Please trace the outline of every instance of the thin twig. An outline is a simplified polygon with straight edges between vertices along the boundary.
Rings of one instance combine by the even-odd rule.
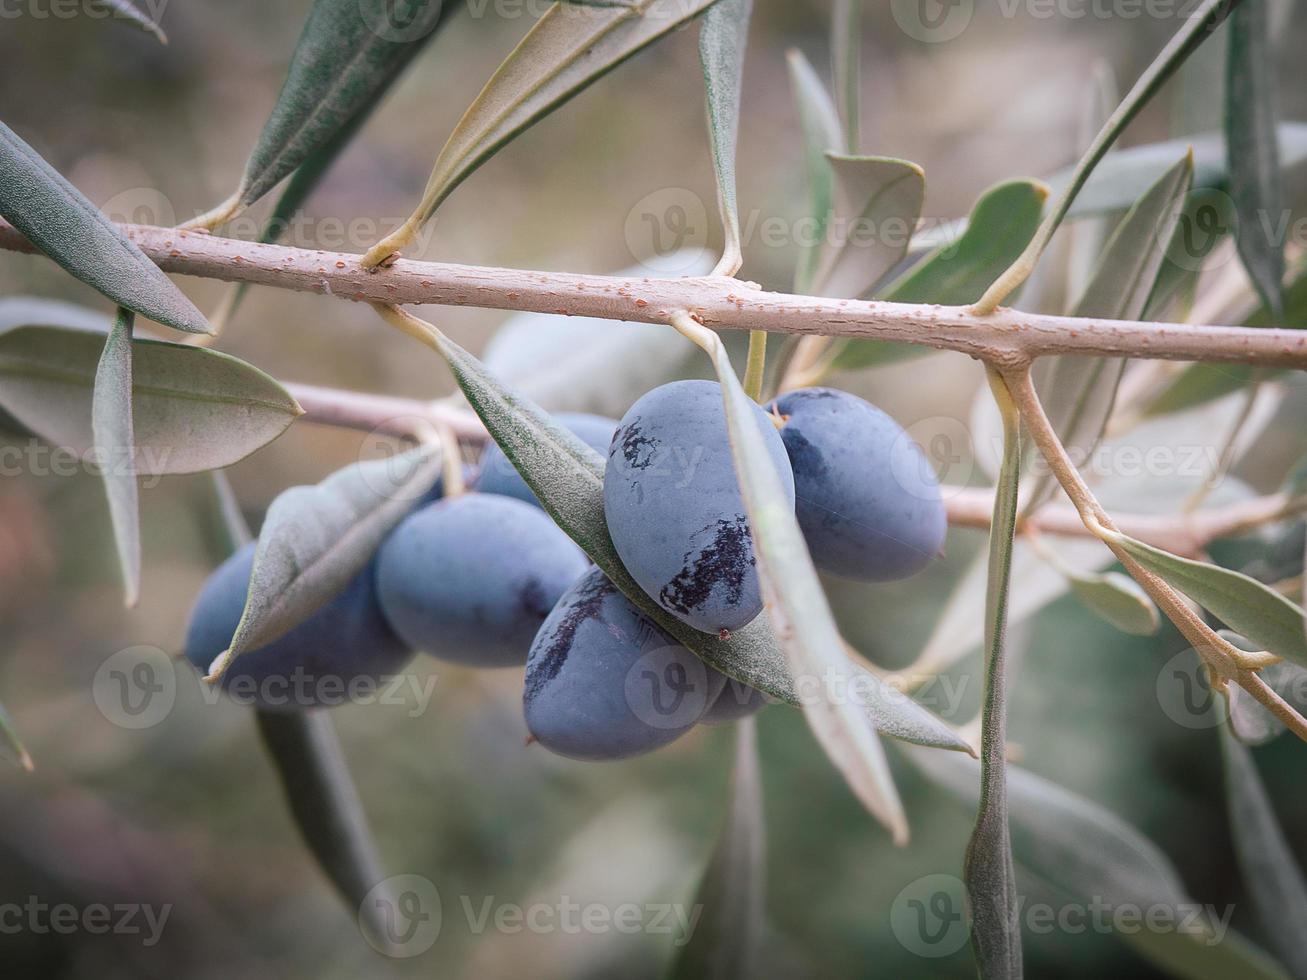
[[[1235,681],[1302,739],[1307,740],[1307,721],[1257,676],[1256,670],[1249,667],[1248,655],[1234,647],[1209,627],[1180,594],[1161,578],[1142,566],[1113,539],[1120,529],[1098,502],[1067,454],[1044,410],[1027,366],[1006,371],[1005,377],[1028,431],[1089,530],[1104,541],[1124,567],[1175,625],[1207,665],[1215,688],[1223,688],[1228,681]]]
[[[888,340],[962,352],[1008,369],[1040,356],[1062,354],[1240,363],[1307,368],[1307,331],[1060,317],[1003,309],[981,318],[967,308],[823,298],[771,292],[735,279],[704,277],[669,279],[568,274],[397,260],[391,268],[364,270],[357,255],[225,239],[210,234],[124,224],[123,231],[165,271],[227,281],[240,281],[380,304],[436,304],[588,316],[664,324],[675,310],[685,309],[709,327],[793,334]],[[33,251],[33,247],[12,227],[0,222],[0,250]]]

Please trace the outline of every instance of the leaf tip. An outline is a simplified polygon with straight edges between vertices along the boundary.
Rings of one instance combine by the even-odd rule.
[[[231,647],[219,654],[210,665],[206,674],[203,679],[205,683],[212,684],[217,683],[226,672],[233,658]]]

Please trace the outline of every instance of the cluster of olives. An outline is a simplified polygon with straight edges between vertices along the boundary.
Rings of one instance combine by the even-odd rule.
[[[473,667],[526,666],[524,708],[531,737],[558,754],[579,759],[621,759],[666,745],[698,724],[721,724],[746,716],[765,704],[763,694],[708,667],[625,597],[550,518],[497,445],[485,450],[470,492],[446,498],[438,486],[398,525],[350,587],[280,639],[235,660],[222,682],[265,708],[316,706],[315,680],[376,680],[403,667],[414,650]],[[640,397],[620,422],[591,415],[559,415],[556,420],[607,457],[603,490],[605,515],[615,547],[632,577],[657,605],[693,628],[725,639],[760,615],[763,606],[748,517],[735,475],[719,384],[680,380]],[[754,412],[818,569],[867,582],[907,577],[925,566],[942,546],[947,524],[935,475],[915,444],[887,415],[855,396],[827,388],[792,391]],[[206,583],[192,614],[186,644],[187,659],[203,670],[227,647],[239,621],[253,563],[252,544],[231,557]],[[270,680],[282,691],[290,674],[308,681],[290,701],[263,696]]]

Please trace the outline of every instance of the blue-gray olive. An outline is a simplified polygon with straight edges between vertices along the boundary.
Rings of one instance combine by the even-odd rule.
[[[371,563],[337,596],[279,639],[235,658],[224,675],[220,685],[236,700],[270,710],[291,710],[343,703],[356,693],[373,693],[380,679],[399,670],[411,659],[412,651],[391,629],[379,606],[375,582],[375,563]],[[230,644],[244,609],[256,548],[251,542],[232,555],[206,581],[191,612],[185,643],[186,658],[203,674]]]
[[[479,492],[508,496],[539,506],[536,496],[497,444],[491,441],[482,454],[480,472],[475,487]],[[553,419],[601,454],[606,454],[618,423],[613,419],[585,413],[558,413]]]
[[[378,556],[378,594],[383,609],[395,632],[413,647],[440,658],[473,666],[494,667],[524,664],[533,637],[562,594],[589,566],[584,553],[538,508],[506,496],[470,493],[427,505],[404,519],[384,541]]]
[[[750,527],[732,459],[720,385],[706,381],[679,381],[656,388],[639,399],[623,418],[610,446],[604,482],[605,517],[616,549],[633,578],[665,609],[700,631],[715,633],[740,629],[756,617],[763,607]],[[754,416],[787,495],[793,500],[793,477],[785,449],[772,421],[755,405]]]
[[[854,580],[885,581],[906,578],[921,570],[941,552],[947,529],[947,518],[935,472],[913,439],[886,413],[852,394],[827,388],[805,388],[784,394],[769,406],[784,420],[780,434],[792,465],[797,497],[796,513],[815,565],[825,572]]]
[[[597,569],[591,569],[563,596],[538,633],[527,664],[524,707],[528,730],[543,746],[560,755],[579,760],[612,760],[638,755],[671,743],[699,722],[724,685],[726,677],[707,666],[640,611]]]

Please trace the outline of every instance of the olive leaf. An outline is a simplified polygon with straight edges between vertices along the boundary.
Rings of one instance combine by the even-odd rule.
[[[719,205],[725,230],[725,248],[714,274],[735,275],[742,263],[736,182],[736,157],[742,81],[752,0],[719,0],[704,14],[700,31],[700,56],[705,82],[713,162],[717,182]]]
[[[1119,937],[1168,974],[1195,980],[1287,980],[1277,964],[1232,929],[1220,934],[1208,916],[1188,894],[1175,867],[1149,838],[1098,804],[1016,766],[1007,767],[1012,843],[1019,879],[1036,878],[1073,901],[1095,907],[1159,910],[1154,914],[1167,914],[1172,928],[1120,929]],[[955,754],[909,750],[909,758],[933,780],[969,807],[977,804],[981,789],[975,762]]]
[[[809,241],[800,242],[801,249],[795,275],[795,290],[800,294],[812,293],[827,225],[831,216],[834,193],[834,176],[826,154],[845,145],[838,113],[828,93],[809,62],[799,50],[793,49],[787,53],[787,64],[791,86],[797,107],[804,151],[809,200],[807,214],[814,231]]]
[[[124,581],[127,606],[135,606],[139,596],[141,561],[139,505],[133,430],[133,316],[130,311],[121,310],[107,336],[94,377],[91,416],[92,431],[107,495],[114,536]]]
[[[1158,416],[1188,409],[1222,397],[1247,386],[1255,377],[1266,378],[1275,376],[1278,372],[1254,368],[1248,365],[1199,362],[1188,366],[1165,385],[1148,405],[1146,411],[1147,416]],[[1244,322],[1246,326],[1261,327],[1276,325],[1300,329],[1307,328],[1307,274],[1300,274],[1284,292],[1284,307],[1281,315],[1277,318],[1265,304]]]
[[[343,131],[357,128],[363,115],[380,101],[404,69],[461,4],[424,0],[391,0],[385,4],[360,0],[315,0],[298,40],[283,87],[249,158],[235,193],[226,201],[187,226],[213,228],[229,220],[263,196]]]
[[[1123,632],[1133,635],[1145,636],[1155,634],[1160,626],[1160,617],[1156,606],[1140,586],[1130,577],[1117,572],[1109,572],[1102,574],[1069,574],[1068,578],[1072,591],[1082,603],[1102,618]]]
[[[10,129],[0,121],[0,213],[32,243],[71,274],[120,305],[172,328],[195,333],[212,333],[204,317],[157,266],[71,184]]]
[[[395,456],[356,463],[334,473],[315,486],[297,486],[284,491],[269,505],[256,547],[246,603],[228,650],[211,666],[208,680],[216,680],[239,655],[269,644],[294,628],[341,592],[370,561],[387,534],[410,512],[415,502],[433,486],[443,470],[440,444],[426,444]]]
[[[1278,592],[1248,576],[1216,565],[1177,556],[1122,534],[1108,531],[1105,535],[1138,562],[1207,610],[1234,631],[1244,636],[1260,650],[1264,650],[1300,666],[1307,666],[1307,637],[1304,633],[1304,611]]]
[[[32,296],[0,297],[0,335],[19,326],[51,326],[104,332],[108,324],[107,314],[76,304]]]
[[[323,143],[312,151],[295,170],[266,220],[259,240],[264,243],[274,243],[282,238],[294,217],[375,109],[377,102],[373,101],[365,106]],[[216,331],[221,331],[232,319],[250,288],[250,282],[240,282],[231,286],[219,308],[209,319]]]
[[[135,449],[130,456],[137,475],[185,474],[223,467],[239,461],[279,436],[302,411],[294,399],[271,377],[239,359],[205,348],[156,341],[132,340],[131,399]],[[25,326],[0,333],[0,405],[51,444],[83,455],[97,444],[93,424],[93,394],[105,339],[102,320],[98,331],[60,327]]]
[[[795,516],[792,499],[787,496],[754,416],[755,406],[737,379],[719,336],[681,313],[674,320],[676,327],[708,353],[721,384],[731,451],[737,478],[749,520],[766,612],[796,679],[833,681],[841,685],[820,697],[804,697],[801,704],[812,731],[825,752],[867,810],[886,826],[896,844],[905,845],[909,834],[906,818],[884,750],[863,708],[847,694],[854,670]],[[874,694],[876,701],[887,694],[882,689]]]
[[[13,764],[29,772],[34,769],[33,760],[19,738],[13,726],[12,721],[4,706],[0,703],[0,757]]]
[[[852,156],[827,151],[826,158],[834,176],[833,225],[827,227],[812,287],[821,294],[843,298],[857,298],[871,290],[907,255],[912,233],[921,215],[925,189],[925,174],[917,164],[895,158]]]
[[[374,893],[385,879],[377,845],[349,771],[330,714],[322,711],[288,712],[256,711],[259,736],[277,772],[298,831],[328,879],[335,886],[351,915],[356,915],[370,942],[386,947],[394,942],[393,925],[385,920],[385,912],[399,896]]]
[[[1270,34],[1268,0],[1245,0],[1230,16],[1226,78],[1225,123],[1230,176],[1230,191],[1238,221],[1237,250],[1252,282],[1265,303],[1277,317],[1283,310],[1284,248],[1277,229],[1268,224],[1287,214],[1276,129],[1278,96],[1275,77],[1275,48]]]
[[[758,960],[764,932],[765,834],[755,719],[747,718],[737,722],[735,760],[727,818],[693,903],[704,911],[668,974],[669,980],[747,980],[758,975]]]
[[[374,266],[409,244],[447,196],[478,167],[514,137],[648,45],[707,10],[716,0],[632,0],[628,2],[597,5],[564,2],[552,4],[517,47],[509,54],[463,116],[437,158],[419,206],[400,229],[375,245],[363,259],[364,266]]]
[[[1048,188],[1036,180],[1013,180],[991,187],[977,200],[964,231],[955,241],[942,242],[879,293],[878,298],[894,302],[963,305],[975,302],[989,285],[1024,249],[1039,223]],[[926,355],[933,351],[921,346],[874,340],[843,340],[834,344],[830,370],[852,370]]]
[[[492,437],[525,480],[550,516],[588,555],[621,592],[669,634],[716,669],[782,701],[797,704],[801,697],[767,616],[760,616],[726,640],[699,632],[665,611],[639,587],[620,561],[608,531],[603,509],[603,458],[539,408],[491,375],[483,364],[433,326],[395,308],[381,307],[377,309],[391,324],[431,345],[448,364],[458,385]],[[890,737],[928,746],[970,752],[970,747],[946,724],[910,698],[888,688],[868,672],[858,670],[851,679],[856,687],[874,692],[862,708],[879,731]]]
[[[1121,133],[1177,69],[1211,34],[1237,4],[1238,0],[1201,0],[1200,4],[1188,13],[1185,22],[1140,77],[1122,102],[1110,116],[1070,175],[1068,182],[1022,255],[989,288],[976,305],[978,312],[989,313],[1019,286],[1030,274],[1089,177]]]
[[[859,153],[860,137],[861,30],[861,0],[834,0],[831,18],[831,46],[833,54],[833,69],[834,87],[839,113],[846,136],[845,150],[851,154]]]
[[[986,651],[981,723],[981,784],[975,825],[967,846],[964,867],[964,880],[973,915],[971,939],[981,978],[1021,977],[1022,949],[1017,890],[1010,837],[1006,778],[1007,652],[1007,616],[1021,468],[1020,419],[1004,381],[991,368],[988,379],[1003,420],[1003,458],[997,480],[989,540],[985,620]]]
[[[1142,315],[1177,227],[1192,178],[1192,156],[1187,153],[1135,203],[1110,236],[1087,287],[1070,312],[1073,316],[1112,319],[1135,319]],[[1078,457],[1087,459],[1103,437],[1126,362],[1125,358],[1056,357],[1040,362],[1035,382],[1043,393],[1048,416],[1064,445]],[[1055,482],[1047,472],[1038,479],[1027,495],[1026,512],[1030,513],[1048,499]]]
[[[1220,734],[1225,780],[1225,796],[1235,851],[1243,878],[1271,948],[1295,977],[1307,976],[1307,882],[1280,825],[1251,753],[1226,726],[1221,726]]]
[[[101,9],[112,15],[114,19],[124,20],[143,31],[153,36],[162,44],[168,44],[167,37],[158,22],[150,15],[140,9],[130,0],[85,0],[91,7]]]

